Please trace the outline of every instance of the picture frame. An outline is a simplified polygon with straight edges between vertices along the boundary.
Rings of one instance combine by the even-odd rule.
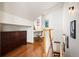
[[[70,34],[71,38],[76,39],[76,20],[74,20],[70,22]]]
[[[45,26],[46,28],[49,27],[49,21],[47,20],[45,20]]]

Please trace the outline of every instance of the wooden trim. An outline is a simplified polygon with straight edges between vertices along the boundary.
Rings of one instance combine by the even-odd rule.
[[[46,56],[48,56],[50,48],[52,49],[52,51],[51,51],[53,55],[53,47],[52,40],[53,40],[51,34],[51,30],[53,29],[44,29],[44,48],[47,48],[46,47],[46,37],[45,32],[48,31],[49,32],[50,44],[48,51],[46,54]],[[45,49],[45,50],[46,50],[47,49]]]
[[[54,29],[45,28],[47,29],[43,29],[43,31],[53,30]]]
[[[51,34],[51,30],[49,30],[49,32],[50,44],[52,51],[52,55],[53,53],[53,45],[52,41],[53,41]]]
[[[32,44],[34,43],[28,42],[26,43],[28,44]]]
[[[60,45],[60,42],[56,41],[53,42],[55,43],[59,43]]]
[[[44,45],[45,57],[46,55],[46,41],[45,30],[44,32]]]
[[[48,56],[51,48],[52,48],[50,44],[49,50],[48,48],[47,56]]]

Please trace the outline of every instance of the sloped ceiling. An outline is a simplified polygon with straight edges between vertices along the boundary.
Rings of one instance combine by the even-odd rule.
[[[59,3],[55,2],[57,3],[53,2],[0,2],[0,10],[14,15],[21,17],[26,19],[33,20],[42,14],[50,8],[53,7]]]

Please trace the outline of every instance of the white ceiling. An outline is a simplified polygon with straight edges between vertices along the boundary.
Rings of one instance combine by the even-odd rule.
[[[50,8],[58,4],[56,1],[56,3],[54,2],[7,2],[1,3],[0,1],[0,10],[4,11],[9,13],[23,18],[32,20],[36,18],[42,14]]]

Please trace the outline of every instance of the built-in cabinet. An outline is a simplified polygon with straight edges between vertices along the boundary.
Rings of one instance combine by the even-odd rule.
[[[0,32],[1,39],[0,40],[1,44],[0,49],[0,53],[1,55],[0,56],[2,56],[16,48],[22,45],[25,45],[27,41],[26,42],[27,38],[26,35],[27,37],[27,32],[25,31],[8,31],[6,32]]]

